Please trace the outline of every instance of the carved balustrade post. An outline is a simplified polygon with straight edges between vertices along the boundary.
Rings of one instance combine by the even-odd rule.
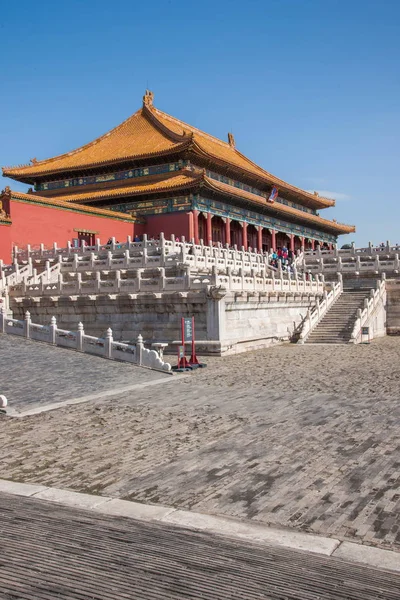
[[[84,329],[83,325],[80,321],[78,324],[77,338],[76,343],[77,341],[77,351],[82,352],[83,350],[83,345]]]
[[[121,274],[120,270],[116,270],[115,273],[115,283],[116,291],[118,294],[121,290]]]
[[[143,342],[143,338],[141,334],[139,334],[136,341],[136,362],[138,365],[142,365],[143,357],[143,349],[144,347]]]
[[[56,344],[56,335],[57,325],[55,316],[52,316],[50,322],[50,328],[49,326],[50,332],[50,343],[54,345]]]
[[[30,336],[31,316],[29,311],[26,311],[25,315],[24,330],[24,334],[25,338],[29,339],[31,337]]]
[[[124,253],[124,267],[128,268],[129,266],[130,259],[130,255],[129,250],[125,250]]]
[[[109,359],[112,359],[112,351],[113,337],[113,333],[111,328],[108,328],[106,333],[105,344],[105,357]]]

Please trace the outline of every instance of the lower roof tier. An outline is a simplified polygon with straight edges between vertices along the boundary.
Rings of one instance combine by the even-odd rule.
[[[210,195],[222,198],[225,202],[250,206],[255,210],[272,215],[285,217],[292,221],[315,226],[334,235],[347,234],[355,231],[355,226],[341,224],[333,220],[325,219],[321,217],[278,202],[270,202],[263,197],[253,193],[224,183],[207,176],[203,169],[184,169],[165,178],[143,182],[136,180],[129,184],[118,187],[75,193],[68,196],[63,195],[63,201],[94,206],[112,206],[112,203],[122,199],[134,198],[138,201],[143,198],[149,199],[172,194],[176,195],[195,194]],[[138,208],[137,217],[140,213],[140,209]],[[136,210],[132,209],[134,215]]]

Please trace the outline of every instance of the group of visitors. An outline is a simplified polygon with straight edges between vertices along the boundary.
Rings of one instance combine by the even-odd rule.
[[[278,250],[273,250],[269,258],[269,262],[272,267],[279,268],[279,265],[281,265],[282,270],[288,273],[294,272],[294,262],[295,256],[292,250],[287,248],[286,246],[278,247]]]

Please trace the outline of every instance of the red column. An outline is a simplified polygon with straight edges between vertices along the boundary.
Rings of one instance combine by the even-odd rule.
[[[305,237],[301,237],[300,240],[301,238],[301,250],[304,250],[305,248]]]
[[[295,249],[294,242],[294,236],[295,238],[294,234],[290,234],[290,249],[294,254]]]
[[[225,243],[229,245],[230,247],[231,243],[230,226],[230,222],[231,222],[230,218],[226,218],[225,225]]]
[[[273,230],[271,232],[271,242],[272,248],[275,252],[276,250],[276,232],[277,231]]]
[[[315,241],[313,238],[311,241],[311,249],[314,250],[315,248]]]
[[[188,217],[188,236],[189,236],[187,241],[189,241],[193,239],[194,237],[194,225],[193,220],[194,222],[193,216],[193,212],[190,212],[186,213]],[[177,233],[176,231],[175,236]]]
[[[258,226],[257,229],[257,249],[260,253],[262,250],[262,234],[263,228],[262,226]]]
[[[193,212],[193,235],[195,242],[195,244],[199,244],[199,211],[195,210]]]
[[[207,244],[211,244],[212,240],[212,215],[211,213],[207,213],[207,229],[206,233],[207,237]]]
[[[242,224],[242,244],[246,251],[248,248],[247,227],[248,225],[247,223],[243,221]]]

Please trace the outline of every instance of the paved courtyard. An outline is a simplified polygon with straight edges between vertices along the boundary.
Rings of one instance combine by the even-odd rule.
[[[6,600],[128,600],[184,599],[221,600],[341,600],[399,600],[400,574],[360,565],[341,559],[274,546],[258,544],[175,527],[165,523],[148,523],[131,519],[98,514],[81,509],[66,507],[31,498],[23,498],[0,493],[1,533],[0,598]]]
[[[208,513],[228,515],[400,550],[400,457],[399,446],[400,338],[385,338],[368,345],[350,346],[301,346],[287,345],[222,359],[207,359],[208,367],[185,377],[169,377],[167,385],[156,385],[21,419],[0,417],[0,444],[4,450],[0,470],[0,478],[39,483],[156,504],[169,505]],[[59,351],[50,348],[51,356],[47,362],[31,354],[30,367],[42,373],[46,398],[51,396],[50,369],[61,368]],[[23,372],[26,366],[15,355],[11,373]],[[0,355],[11,351],[0,338]],[[2,386],[11,371],[2,369]],[[93,357],[97,363],[121,367]],[[26,381],[26,395],[30,394],[30,384]],[[72,382],[80,378],[71,374]]]
[[[137,385],[141,386],[151,382],[164,381],[171,376],[124,363],[116,362],[62,348],[53,348],[49,345],[27,340],[14,336],[1,335],[0,340],[0,363],[1,367],[0,393],[7,397],[12,407],[21,412],[37,406],[45,406],[52,403],[61,403],[90,396],[104,395],[108,392]],[[13,378],[7,375],[13,373]]]

